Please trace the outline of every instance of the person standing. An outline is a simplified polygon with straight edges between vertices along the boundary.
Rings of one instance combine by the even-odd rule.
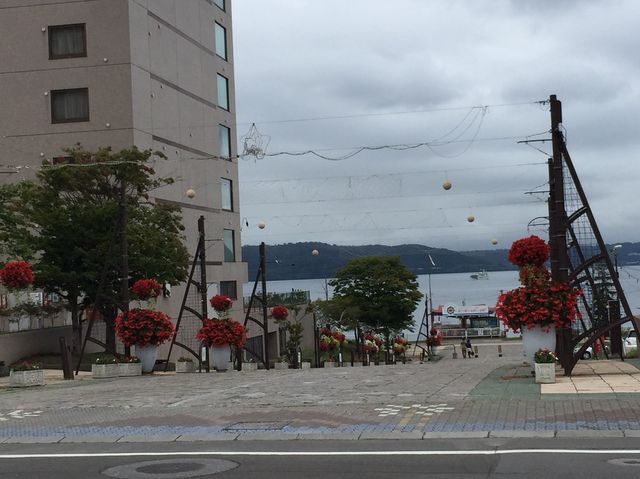
[[[470,358],[474,357],[474,352],[472,346],[472,344],[470,338],[467,337],[465,343],[465,345],[467,353],[467,357]]]

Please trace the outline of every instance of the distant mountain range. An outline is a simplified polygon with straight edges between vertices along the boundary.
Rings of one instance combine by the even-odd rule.
[[[493,271],[516,270],[514,266],[507,261],[507,249],[496,249],[458,252],[441,248],[433,248],[423,245],[413,244],[393,246],[378,245],[342,246],[311,242],[267,245],[267,276],[269,280],[283,280],[325,278],[332,278],[336,272],[353,258],[368,256],[398,256],[406,267],[416,274],[475,272],[482,270]],[[618,251],[618,262],[620,266],[640,264],[640,243],[622,243],[622,247]],[[249,280],[253,281],[257,271],[259,259],[258,246],[243,246],[242,251],[243,259],[249,265]],[[427,255],[431,255],[436,266],[432,267]],[[312,256],[312,250],[318,250],[318,256]]]

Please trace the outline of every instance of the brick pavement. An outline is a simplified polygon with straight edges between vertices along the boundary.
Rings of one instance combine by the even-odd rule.
[[[506,354],[500,359],[492,346],[480,346],[480,359],[454,360],[446,352],[443,360],[433,363],[357,368],[214,373],[210,374],[162,375],[118,379],[73,381],[27,390],[0,390],[0,442],[112,442],[224,440],[338,438],[342,439],[464,437],[524,435],[604,434],[631,435],[640,433],[640,394],[572,395],[543,395],[521,364],[520,344],[508,343],[502,347]]]

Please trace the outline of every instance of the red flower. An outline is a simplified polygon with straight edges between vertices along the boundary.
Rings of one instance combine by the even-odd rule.
[[[515,241],[510,248],[508,256],[509,261],[518,266],[522,267],[527,265],[542,266],[549,257],[549,247],[545,241],[537,236],[533,235],[532,236]]]
[[[153,279],[140,279],[133,284],[132,291],[140,300],[147,300],[151,298],[155,298],[159,296],[162,292],[162,287],[160,283]]]
[[[175,333],[175,329],[170,319],[165,313],[153,310],[136,308],[131,310],[124,315],[120,315],[116,318],[115,327],[116,334],[126,346],[135,345],[140,346],[155,345],[159,345],[171,339]]]
[[[35,278],[34,277],[31,266],[29,263],[22,261],[11,261],[6,263],[0,271],[0,282],[5,285],[9,289],[22,289],[27,287],[32,284]]]
[[[277,320],[283,320],[287,318],[289,314],[289,310],[284,306],[277,305],[279,306],[274,306],[271,311],[272,317]]]
[[[210,300],[211,305],[216,311],[221,312],[225,312],[231,309],[233,303],[231,299],[227,296],[223,295],[214,295]]]
[[[232,345],[237,348],[242,348],[247,340],[245,327],[236,321],[229,319],[211,320],[205,319],[202,327],[197,333],[196,338],[207,347],[216,346]]]

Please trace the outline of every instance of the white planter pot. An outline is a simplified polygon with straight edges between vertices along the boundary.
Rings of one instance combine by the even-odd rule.
[[[523,347],[524,355],[532,366],[534,365],[534,354],[540,349],[547,349],[553,352],[555,351],[556,343],[556,334],[554,325],[550,325],[547,333],[541,326],[537,325],[531,329],[523,328],[522,332],[523,342]]]
[[[258,369],[258,364],[256,363],[246,363],[246,362],[242,364],[242,371],[257,371]]]
[[[535,382],[543,384],[555,383],[555,371],[556,367],[555,363],[535,363]]]
[[[213,364],[213,366],[217,371],[222,372],[226,371],[228,369],[230,357],[230,348],[228,344],[223,346],[214,346],[210,348],[210,358]]]
[[[274,365],[274,369],[279,370],[287,370],[289,369],[289,365],[288,363],[280,362],[276,362]]]
[[[311,362],[306,361],[302,361],[300,364],[300,369],[310,369],[311,367]]]
[[[124,377],[131,377],[138,376],[142,375],[142,363],[118,363],[119,369],[119,376]]]
[[[176,373],[194,373],[196,369],[195,363],[192,361],[179,361],[177,362],[176,363]]]
[[[153,345],[145,346],[141,346],[135,345],[135,355],[140,359],[142,366],[142,373],[149,373],[153,372],[158,352],[158,346]]]
[[[96,379],[113,378],[119,376],[120,370],[120,365],[116,363],[112,364],[92,364],[92,377]]]
[[[44,370],[38,369],[39,370],[21,371],[10,371],[10,387],[21,387],[40,386],[45,384]]]

